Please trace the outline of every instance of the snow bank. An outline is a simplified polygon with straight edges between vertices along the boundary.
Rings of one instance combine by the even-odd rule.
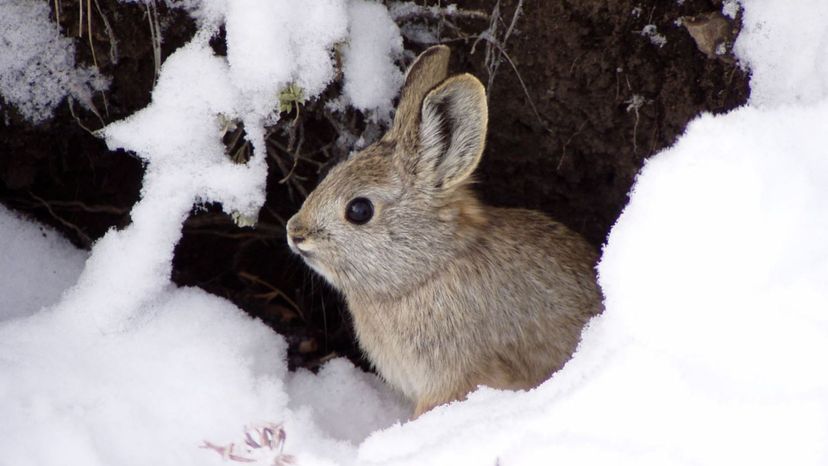
[[[402,406],[373,375],[364,374],[345,361],[332,362],[317,378],[303,372],[288,378],[284,358],[286,347],[283,339],[224,300],[195,288],[164,291],[141,310],[148,315],[122,331],[111,333],[79,332],[49,311],[0,324],[0,420],[2,464],[25,465],[187,465],[223,464],[220,455],[200,447],[206,441],[221,444],[239,440],[244,425],[259,421],[283,422],[287,434],[286,451],[301,458],[304,464],[347,464],[355,455],[355,444],[366,432],[398,421]],[[316,411],[334,400],[355,414],[363,434],[343,428],[345,421]]]
[[[677,144],[649,161],[638,178],[629,205],[613,228],[599,268],[601,284],[606,296],[606,312],[592,322],[573,361],[536,391],[518,394],[481,389],[465,403],[437,409],[416,422],[373,434],[360,448],[360,459],[367,464],[488,464],[498,458],[501,464],[780,464],[819,465],[828,462],[828,372],[823,370],[828,352],[828,242],[828,159],[825,152],[824,122],[828,120],[828,99],[807,107],[788,107],[772,110],[747,107],[719,117],[705,115],[693,122]]]
[[[197,448],[206,438],[233,438],[239,422],[282,414],[286,398],[280,387],[285,365],[277,356],[285,352],[284,341],[228,303],[198,290],[183,289],[158,296],[154,305],[143,310],[153,314],[124,332],[88,334],[74,329],[48,311],[24,320],[11,321],[0,327],[0,348],[2,371],[0,394],[5,401],[0,409],[4,435],[0,436],[4,464],[25,465],[75,464],[90,465],[204,464],[211,458]],[[49,447],[44,449],[43,438],[49,438]]]
[[[704,115],[692,122],[675,146],[650,159],[636,181],[630,203],[611,232],[598,270],[606,299],[606,312],[592,321],[572,362],[539,388],[522,394],[479,389],[465,402],[437,409],[410,423],[372,434],[359,448],[359,461],[365,464],[722,464],[780,464],[819,465],[828,463],[828,373],[823,370],[828,349],[828,214],[828,159],[826,152],[828,29],[824,1],[801,2],[795,9],[770,0],[744,3],[746,27],[736,49],[753,70],[751,105],[722,116]]]

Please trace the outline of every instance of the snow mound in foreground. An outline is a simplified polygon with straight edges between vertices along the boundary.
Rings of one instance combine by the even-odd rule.
[[[828,459],[828,372],[823,370],[828,349],[828,242],[828,159],[825,155],[824,121],[828,121],[828,100],[812,107],[763,110],[744,108],[724,116],[704,116],[691,124],[679,142],[647,163],[636,184],[631,201],[613,229],[598,272],[606,298],[606,312],[593,320],[574,359],[548,382],[528,394],[478,390],[467,402],[437,409],[413,423],[373,434],[359,449],[360,460],[369,464],[491,464],[498,458],[501,464],[825,464]]]
[[[0,269],[18,272],[26,281],[3,281],[0,333],[0,428],[0,464],[27,465],[144,465],[222,464],[221,456],[201,447],[205,440],[221,445],[240,440],[243,426],[256,422],[282,422],[287,434],[286,451],[302,458],[302,464],[347,463],[355,456],[356,444],[372,431],[403,420],[407,409],[375,376],[364,373],[345,360],[330,361],[316,376],[307,372],[288,374],[284,358],[287,348],[282,338],[223,299],[193,288],[171,289],[157,295],[153,301],[141,308],[141,318],[133,321],[129,327],[113,333],[89,333],[67,325],[56,309],[46,309],[32,315],[45,300],[52,301],[75,279],[86,255],[47,230],[0,208],[0,231],[11,247],[0,253]],[[348,417],[329,417],[329,409]],[[54,267],[60,267],[61,275],[52,279]]]

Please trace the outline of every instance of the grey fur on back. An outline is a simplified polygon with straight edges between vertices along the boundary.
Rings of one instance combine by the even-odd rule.
[[[382,377],[416,403],[415,416],[445,402],[461,399],[478,385],[514,389],[535,387],[564,365],[576,347],[584,324],[602,310],[602,298],[595,279],[596,252],[578,235],[540,213],[526,210],[494,208],[481,204],[470,190],[471,175],[483,154],[488,114],[483,86],[471,74],[446,78],[449,50],[439,45],[424,52],[409,69],[393,127],[383,139],[334,168],[288,223],[288,243],[306,262],[345,295],[361,348]],[[344,218],[347,204],[357,196],[369,199],[374,207],[373,217],[366,224],[356,225]]]

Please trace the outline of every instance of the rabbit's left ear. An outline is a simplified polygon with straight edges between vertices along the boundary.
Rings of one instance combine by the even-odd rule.
[[[445,44],[431,47],[419,55],[406,72],[406,76],[392,127],[385,138],[396,140],[407,140],[410,133],[415,130],[419,121],[419,112],[423,100],[427,93],[447,78],[450,50]]]
[[[461,183],[468,178],[477,166],[484,150],[487,127],[488,113],[485,90],[479,80],[470,74],[463,74],[447,79],[428,93],[422,102],[419,132],[419,150],[417,156],[417,171],[433,182],[436,188],[449,189]]]

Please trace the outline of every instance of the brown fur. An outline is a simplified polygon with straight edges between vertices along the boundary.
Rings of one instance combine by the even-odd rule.
[[[415,402],[415,416],[446,402],[461,399],[478,385],[509,389],[531,388],[545,380],[571,357],[587,319],[601,311],[601,296],[594,275],[595,251],[578,235],[540,213],[526,210],[493,208],[480,203],[469,188],[470,177],[484,150],[487,114],[483,85],[469,74],[446,79],[448,48],[438,46],[423,53],[409,70],[394,126],[382,140],[334,168],[288,224],[289,245],[346,297],[361,348],[383,378]],[[355,197],[368,197],[374,205],[374,217],[365,225],[353,225],[345,219],[345,206]]]

